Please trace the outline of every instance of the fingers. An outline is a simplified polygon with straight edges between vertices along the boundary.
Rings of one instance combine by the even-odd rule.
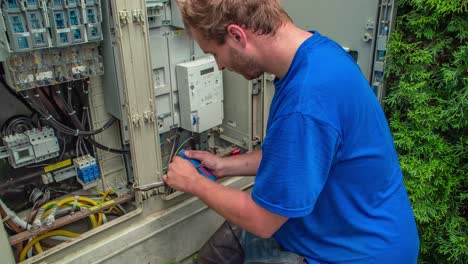
[[[190,150],[191,151],[186,151],[185,154],[188,158],[200,160],[202,160],[208,156],[211,155],[209,152],[204,151]]]

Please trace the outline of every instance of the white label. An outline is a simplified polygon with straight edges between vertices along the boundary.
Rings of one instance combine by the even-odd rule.
[[[28,32],[24,32],[26,33],[20,33],[19,35],[23,37],[29,37],[30,35],[30,33]]]
[[[86,66],[76,66],[78,67],[73,67],[72,69],[72,73],[75,74],[80,74],[86,71]]]
[[[31,33],[36,34],[37,33],[41,33],[45,32],[45,28],[40,28],[42,29],[33,29],[32,28]]]
[[[51,71],[46,71],[48,72],[43,72],[36,74],[36,80],[45,80],[52,79],[53,77],[53,72]]]
[[[58,29],[57,32],[58,34],[62,33],[66,33],[70,32],[70,28],[66,28],[62,29]]]
[[[26,74],[28,75],[22,75],[18,78],[17,83],[20,84],[24,84],[29,83],[34,81],[34,75],[30,74]]]

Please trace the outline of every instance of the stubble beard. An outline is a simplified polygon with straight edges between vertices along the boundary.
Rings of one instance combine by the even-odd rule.
[[[232,66],[229,68],[233,71],[238,73],[242,75],[248,80],[250,80],[255,79],[259,77],[263,74],[263,72],[260,68],[259,64],[251,57],[246,56],[234,49],[231,49]]]

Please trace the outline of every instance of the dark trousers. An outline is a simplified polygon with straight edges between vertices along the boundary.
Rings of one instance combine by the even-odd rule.
[[[282,250],[274,238],[265,239],[259,238],[253,235],[236,225],[225,222],[203,246],[198,253],[197,264],[263,264],[267,263],[282,264],[302,264],[306,263],[304,258],[292,252]]]

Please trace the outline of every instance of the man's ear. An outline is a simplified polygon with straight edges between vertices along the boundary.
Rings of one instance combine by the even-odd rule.
[[[244,28],[243,28],[238,25],[234,24],[231,24],[227,26],[227,41],[236,46],[245,47],[247,42],[247,35]]]

